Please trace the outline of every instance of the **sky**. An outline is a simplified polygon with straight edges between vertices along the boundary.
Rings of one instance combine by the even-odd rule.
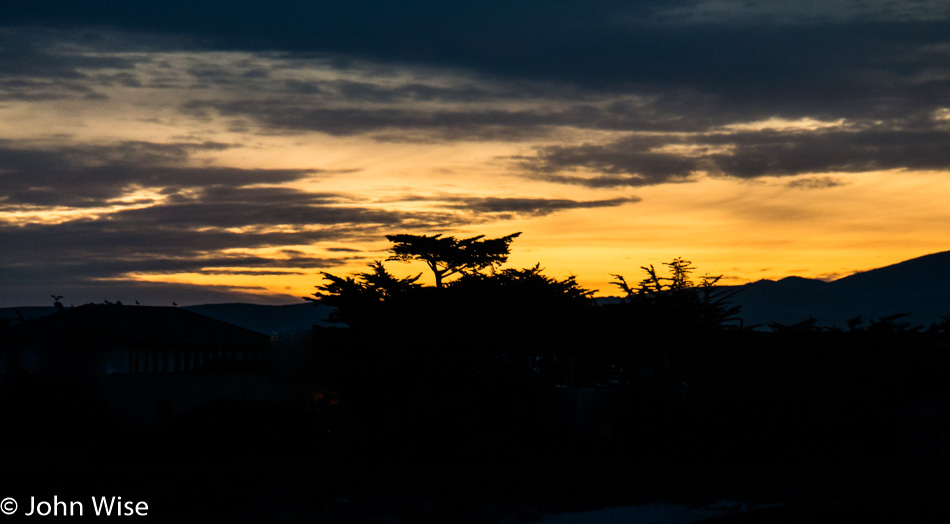
[[[540,266],[557,279],[575,275],[583,286],[613,295],[612,273],[637,282],[644,266],[686,257],[700,274],[720,275],[730,284],[790,276],[831,279],[950,248],[950,4],[944,0],[658,1],[433,1],[403,2],[35,0],[0,4],[0,306],[49,305],[56,294],[67,304],[110,301],[159,305],[246,301],[268,304],[301,303],[322,281],[321,272],[350,275],[387,256],[387,233],[502,236],[522,232],[512,245],[508,267]],[[385,266],[400,277],[425,272],[425,267],[393,261]]]

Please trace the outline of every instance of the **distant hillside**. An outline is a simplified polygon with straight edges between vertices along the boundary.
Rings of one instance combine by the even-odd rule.
[[[307,303],[276,306],[239,303],[211,304],[185,307],[185,309],[213,318],[262,333],[270,335],[293,332],[308,329],[313,325],[330,326],[338,326],[327,321],[332,307]]]
[[[25,306],[27,307],[4,308],[0,308],[0,319],[17,320],[21,319],[29,320],[49,315],[57,311],[57,308],[52,306]]]
[[[866,321],[900,313],[911,313],[904,320],[912,323],[926,325],[941,321],[944,316],[950,315],[950,251],[923,256],[889,266],[859,273],[830,282],[796,277],[789,277],[777,281],[765,280],[726,289],[737,291],[731,302],[742,307],[741,316],[747,325],[771,323],[793,324],[812,317],[818,320],[818,325],[831,326],[845,326],[848,319],[860,316]]]
[[[926,326],[950,315],[950,251],[919,257],[892,265],[859,273],[830,282],[798,277],[788,277],[777,281],[763,280],[741,286],[724,287],[724,291],[737,291],[731,302],[742,307],[741,315],[746,326],[765,325],[774,322],[789,325],[814,317],[820,326],[845,326],[849,319],[860,316],[866,321],[900,313],[911,313],[903,320]],[[274,306],[240,303],[188,306],[184,308],[200,314],[269,335],[299,331],[314,325],[338,326],[328,322],[331,307],[309,303]],[[17,319],[17,312],[26,319],[42,317],[56,311],[55,307],[22,307],[18,308],[0,308],[0,318]],[[620,297],[598,297],[599,304],[620,302]]]
[[[262,305],[242,303],[227,303],[190,306],[181,308],[206,316],[268,335],[292,332],[309,329],[312,325],[335,326],[327,320],[331,310],[328,306],[306,303],[278,306]],[[58,309],[52,307],[34,307],[0,308],[0,318],[12,320],[24,319],[28,320],[42,317],[55,313]]]
[[[950,292],[950,251],[915,258],[889,266],[855,274],[838,280],[831,283],[841,292],[856,296],[900,297],[928,297],[947,296]]]

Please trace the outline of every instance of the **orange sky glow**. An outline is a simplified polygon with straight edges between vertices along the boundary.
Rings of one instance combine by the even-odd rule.
[[[405,233],[496,237],[519,231],[507,267],[541,266],[554,278],[576,275],[580,284],[602,295],[616,294],[611,273],[637,280],[643,266],[682,257],[692,261],[698,274],[723,275],[722,283],[735,284],[791,276],[831,279],[947,249],[950,244],[950,168],[937,152],[933,160],[904,162],[886,137],[909,128],[910,116],[839,112],[732,104],[684,88],[667,92],[650,88],[580,91],[443,64],[414,65],[323,54],[285,56],[272,51],[167,49],[149,44],[122,51],[52,33],[7,29],[0,36],[36,41],[49,57],[71,56],[70,75],[55,77],[25,68],[0,87],[0,143],[8,159],[0,159],[0,176],[11,182],[0,199],[0,224],[21,247],[39,237],[24,257],[57,261],[56,239],[87,233],[91,240],[71,248],[70,271],[94,257],[101,238],[101,260],[81,277],[93,283],[164,283],[203,287],[269,303],[291,303],[313,292],[324,271],[339,275],[363,271],[370,262],[387,258],[386,234]],[[932,102],[913,116],[921,138],[938,142],[950,131],[950,108]],[[385,263],[397,276],[428,272],[420,264]],[[11,258],[4,264],[28,271],[29,265]],[[173,252],[175,242],[188,242],[188,252]],[[122,250],[137,231],[143,240]],[[830,142],[843,143],[841,159]],[[161,249],[148,244],[168,237]]]

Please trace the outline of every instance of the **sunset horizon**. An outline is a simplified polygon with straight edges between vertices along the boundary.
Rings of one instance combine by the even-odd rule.
[[[896,7],[885,2],[761,3],[702,2],[492,3],[479,7],[423,2],[400,5],[319,6],[279,1],[267,10],[248,4],[166,2],[129,8],[111,0],[86,6],[50,1],[0,9],[0,168],[1,306],[50,305],[52,293],[75,305],[106,300],[158,305],[225,302],[292,303],[312,294],[325,272],[343,276],[365,271],[369,263],[389,257],[385,235],[402,233],[498,237],[520,231],[505,268],[541,267],[553,278],[576,276],[578,283],[602,296],[617,295],[611,274],[638,280],[645,266],[688,258],[698,274],[720,275],[725,286],[793,276],[830,280],[950,249],[950,67],[950,9],[936,1]],[[423,267],[392,261],[385,265],[396,276],[424,274]]]

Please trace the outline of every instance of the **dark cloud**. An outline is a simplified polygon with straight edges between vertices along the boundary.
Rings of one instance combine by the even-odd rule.
[[[109,87],[114,86],[120,86],[132,88],[140,88],[144,87],[142,79],[130,72],[120,72],[118,73],[102,73],[98,74],[93,77],[97,85]]]
[[[950,169],[950,148],[945,147],[950,141],[950,131],[933,129],[873,129],[864,130],[842,130],[792,133],[774,132],[745,133],[734,136],[707,137],[706,140],[736,144],[732,154],[713,154],[708,156],[715,169],[726,175],[744,178],[760,176],[778,176],[830,171],[856,172],[892,169]]]
[[[662,6],[654,12],[652,18],[675,26],[712,23],[727,24],[750,23],[806,26],[826,23],[830,20],[843,21],[850,20],[873,21],[922,21],[946,19],[950,13],[950,8],[939,0],[926,0],[911,2],[896,2],[889,0],[867,0],[859,2],[848,0],[801,0],[795,3],[775,2],[751,2],[743,0],[693,0],[686,2],[673,2],[666,6]]]
[[[355,206],[349,202],[349,197],[330,193],[313,193],[287,188],[276,188],[270,187],[252,188],[209,187],[194,195],[182,196],[178,195],[165,205],[120,211],[112,214],[113,220],[135,225],[162,224],[169,227],[194,228],[239,228],[251,226],[259,228],[284,225],[302,226],[312,225],[370,224],[379,225],[396,224],[402,221],[406,215],[395,212]],[[241,233],[250,236],[254,234]]]
[[[357,2],[308,4],[303,2],[278,2],[264,10],[257,2],[239,1],[226,5],[173,1],[130,7],[117,0],[85,5],[64,1],[19,3],[0,7],[0,23],[10,26],[41,25],[63,28],[107,26],[134,33],[187,35],[180,45],[196,49],[276,50],[297,57],[317,53],[335,55],[344,66],[348,57],[394,64],[463,69],[491,78],[528,80],[577,86],[598,91],[667,93],[679,89],[715,96],[732,109],[782,103],[795,112],[813,114],[816,109],[834,110],[834,102],[854,101],[855,107],[868,107],[868,100],[905,89],[917,74],[933,67],[948,67],[920,53],[948,41],[950,22],[945,8],[925,6],[922,14],[907,16],[898,8],[855,10],[850,2],[821,7],[822,17],[810,16],[809,9],[778,9],[782,16],[768,16],[775,3],[750,2],[732,11],[753,16],[694,17],[716,3],[706,2],[543,1],[466,3],[425,1],[407,3]]]
[[[279,188],[209,188],[182,201],[109,213],[97,219],[89,218],[56,225],[34,224],[0,229],[0,244],[17,247],[23,260],[33,260],[24,251],[52,254],[58,252],[76,253],[79,258],[103,259],[99,252],[122,258],[146,259],[153,257],[176,259],[199,256],[228,249],[312,244],[320,241],[337,240],[357,231],[385,226],[403,226],[409,221],[428,221],[433,224],[458,220],[449,214],[404,213],[338,204],[344,197]]]
[[[18,100],[35,101],[84,98],[95,94],[94,87],[98,84],[91,75],[98,70],[123,71],[117,74],[130,79],[130,72],[140,60],[122,56],[86,53],[60,44],[61,33],[53,31],[32,30],[28,32],[0,30],[0,71],[4,72],[0,80],[0,100]]]
[[[16,31],[0,31],[0,64],[5,76],[15,77],[22,76],[39,79],[80,80],[89,79],[87,71],[102,70],[132,70],[142,59],[108,54],[88,53],[81,50],[62,45],[62,33],[54,31],[46,31],[33,29],[27,33]]]
[[[273,133],[297,134],[301,131],[315,131],[340,136],[377,132],[384,132],[387,140],[399,140],[397,132],[406,131],[405,140],[418,140],[419,136],[411,133],[415,131],[429,132],[426,137],[438,136],[440,140],[497,140],[539,137],[547,133],[545,126],[564,122],[558,115],[526,110],[426,110],[398,106],[375,108],[335,108],[310,105],[291,100],[271,99],[267,100],[217,101],[213,100],[193,101],[182,105],[181,109],[184,113],[200,117],[212,110],[224,117],[249,118]]]
[[[843,181],[837,178],[829,177],[809,177],[791,181],[786,184],[787,187],[799,189],[823,189],[842,186],[846,184]]]
[[[21,101],[38,102],[62,99],[74,99],[78,98],[91,99],[97,96],[105,100],[105,95],[98,94],[91,87],[75,81],[57,81],[14,78],[0,78],[0,101]]]
[[[268,134],[296,134],[312,130],[338,136],[368,134],[380,140],[524,140],[546,138],[556,129],[571,128],[648,133],[709,133],[728,125],[778,118],[792,120],[807,118],[826,121],[897,122],[923,121],[950,103],[950,68],[936,66],[950,57],[950,53],[940,58],[934,56],[921,65],[918,77],[886,75],[876,78],[819,80],[823,87],[808,101],[800,88],[783,94],[787,81],[782,79],[780,89],[737,93],[734,97],[723,90],[701,90],[696,87],[639,86],[628,94],[582,91],[570,86],[514,81],[444,86],[414,83],[383,84],[366,82],[285,80],[272,86],[258,86],[249,91],[262,90],[250,98],[202,98],[184,102],[179,109],[184,114],[203,119],[216,115],[261,128]],[[886,82],[888,86],[843,96],[849,82],[857,82],[862,90],[875,82]]]
[[[880,3],[868,12],[846,2],[821,7],[826,19],[810,17],[808,9],[776,8],[774,3],[743,3],[744,16],[692,18],[687,14],[709,12],[716,2],[599,2],[595,5],[553,1],[469,6],[422,2],[396,6],[354,3],[316,7],[294,2],[284,8],[235,10],[229,5],[224,19],[207,9],[173,1],[134,12],[120,6],[77,8],[68,3],[42,9],[31,6],[0,7],[0,24],[8,27],[0,41],[0,65],[7,74],[0,81],[0,97],[41,100],[63,96],[96,97],[99,85],[223,87],[235,91],[226,97],[197,100],[183,106],[190,115],[201,116],[214,112],[264,127],[270,133],[320,131],[335,135],[374,133],[387,140],[523,138],[544,136],[552,125],[624,131],[706,131],[722,125],[769,118],[887,119],[926,114],[949,104],[950,22],[947,11],[928,4],[909,12]],[[121,47],[100,28],[109,27],[136,49],[168,50],[170,37],[164,47],[134,42],[176,34],[179,49],[274,51],[264,56],[276,63],[201,61],[164,79],[132,68],[161,61],[144,53],[133,56],[86,52],[81,49],[115,50]],[[331,67],[363,75],[362,79],[309,80],[274,76],[275,71]],[[554,101],[547,109],[509,109],[458,106],[496,101],[515,102],[534,97]],[[24,24],[53,26],[60,29],[28,33]],[[444,105],[438,108],[405,107],[422,102]],[[427,76],[443,75],[440,81],[422,81]],[[54,45],[67,37],[73,46]],[[397,71],[416,73],[400,77]]]
[[[573,176],[544,173],[526,175],[530,178],[559,184],[576,185],[596,189],[632,187],[639,187],[664,183],[678,183],[691,181],[687,178],[672,177],[662,178],[649,178],[636,175],[609,175],[587,176]]]
[[[538,148],[535,156],[514,158],[518,166],[532,172],[530,177],[551,182],[585,186],[594,188],[631,187],[688,181],[691,175],[700,168],[700,159],[671,153],[655,152],[657,148],[667,145],[682,145],[685,141],[681,136],[632,136],[607,144],[584,144],[576,146],[549,146]],[[594,175],[588,176],[563,175],[562,172],[572,172],[582,170]]]
[[[687,181],[694,172],[705,171],[718,175],[745,178],[765,176],[785,176],[826,172],[860,172],[895,169],[950,169],[950,131],[929,123],[918,122],[909,127],[903,120],[862,127],[811,130],[766,131],[687,135],[651,136],[647,139],[635,136],[604,144],[587,144],[576,146],[551,146],[538,148],[535,157],[515,157],[516,166],[528,171],[527,177],[553,182],[598,188],[651,185]],[[689,154],[663,153],[664,146],[689,147]],[[565,175],[576,171],[590,172],[591,176]]]
[[[450,103],[434,106],[416,106],[398,100],[403,95],[398,88],[384,89],[377,86],[381,103],[346,105],[357,101],[341,98],[336,104],[324,99],[278,98],[230,100],[205,99],[186,102],[180,106],[180,112],[203,120],[214,114],[244,122],[251,122],[263,128],[267,134],[295,134],[312,131],[338,136],[369,134],[379,141],[528,140],[546,138],[557,129],[566,127],[615,131],[632,131],[701,132],[732,121],[710,109],[698,112],[696,117],[688,120],[676,112],[681,104],[670,102],[670,109],[664,109],[660,99],[652,99],[650,103],[560,100],[553,99],[549,106],[519,108],[515,105],[507,108],[495,108],[491,105],[467,107]],[[511,92],[507,101],[514,102],[528,95]],[[501,98],[505,89],[501,86],[494,96]],[[314,83],[309,89],[319,89]]]
[[[278,276],[301,275],[306,274],[301,271],[271,270],[255,270],[233,269],[203,269],[200,273],[210,275],[231,275],[254,276]]]
[[[164,144],[132,141],[109,145],[56,146],[45,148],[29,148],[16,142],[0,140],[0,192],[7,197],[0,202],[0,207],[23,205],[57,205],[79,207],[102,206],[126,193],[129,188],[138,187],[157,189],[176,188],[201,188],[210,186],[237,187],[255,184],[275,184],[288,182],[319,174],[320,170],[247,169],[224,167],[194,167],[183,165],[194,151],[224,150],[232,146],[214,142]]]
[[[950,27],[946,9],[931,8],[932,15],[905,16],[900,9],[854,10],[851,3],[822,7],[823,17],[809,16],[809,9],[779,9],[781,16],[769,16],[775,3],[748,3],[727,18],[691,16],[716,4],[707,2],[596,2],[537,1],[466,4],[438,2],[386,3],[350,2],[320,6],[291,1],[263,10],[254,3],[230,3],[226,9],[173,1],[130,9],[119,2],[96,2],[95,7],[67,2],[4,6],[1,18],[6,25],[43,24],[59,27],[110,26],[133,32],[190,35],[184,42],[193,49],[275,50],[297,57],[320,53],[339,57],[342,66],[348,57],[393,64],[462,69],[488,78],[553,83],[600,92],[622,93],[637,92],[657,96],[677,92],[710,99],[720,115],[851,115],[884,112],[893,117],[897,112],[932,103],[932,99],[908,96],[907,89],[941,88],[938,74],[927,79],[925,73],[947,70],[945,50]],[[400,93],[384,93],[370,86],[354,84],[348,95],[363,99],[401,97],[415,100],[445,96],[446,89],[435,95],[422,86],[400,87]],[[211,81],[234,82],[222,70],[198,69],[193,72]],[[483,96],[464,88],[456,96]]]
[[[413,102],[459,102],[470,103],[503,100],[515,100],[527,97],[529,93],[525,90],[479,87],[471,83],[449,86],[413,82],[394,85],[384,85],[365,81],[341,80],[307,81],[288,79],[282,85],[283,89],[290,94],[303,95],[319,95],[317,100],[325,102],[335,102],[393,104]]]
[[[536,157],[526,161],[526,166],[541,172],[554,172],[570,169],[584,168],[598,173],[635,175],[648,183],[660,183],[669,179],[681,179],[687,177],[698,168],[697,159],[675,154],[654,152],[652,148],[662,143],[655,136],[645,140],[638,136],[607,145],[551,146],[538,149]],[[677,140],[671,137],[671,143],[676,144]]]
[[[589,201],[580,201],[565,199],[519,198],[472,197],[465,198],[447,199],[453,208],[466,210],[478,213],[511,213],[520,215],[543,216],[560,211],[572,209],[583,209],[609,207],[614,207],[640,201],[637,197]]]
[[[285,272],[295,273],[303,269],[328,268],[344,263],[347,259],[340,257],[322,258],[296,255],[271,257],[221,253],[289,245],[311,245],[326,242],[337,243],[352,239],[377,238],[381,223],[402,229],[445,229],[459,223],[460,218],[448,214],[399,216],[395,213],[378,212],[359,209],[323,209],[317,204],[309,215],[298,209],[272,222],[293,218],[308,220],[303,223],[284,224],[277,230],[260,230],[260,218],[264,211],[252,203],[235,203],[226,209],[214,207],[214,212],[207,212],[197,203],[184,206],[159,206],[110,214],[98,219],[79,220],[53,225],[0,226],[0,242],[5,248],[0,255],[0,288],[5,290],[4,302],[10,301],[15,289],[35,290],[56,286],[61,294],[75,295],[77,289],[92,287],[106,289],[102,282],[111,281],[113,293],[129,288],[127,275],[190,272],[225,272],[234,274]],[[238,232],[226,228],[252,225],[252,231]],[[322,221],[324,226],[313,229],[317,222]],[[40,291],[38,297],[49,295]]]

